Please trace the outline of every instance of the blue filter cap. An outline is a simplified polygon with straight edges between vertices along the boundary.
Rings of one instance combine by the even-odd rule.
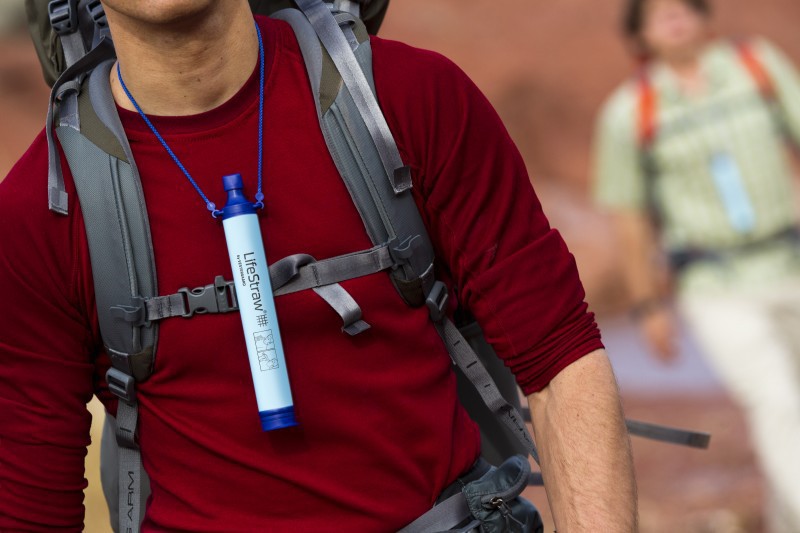
[[[293,406],[292,405],[279,409],[264,411],[260,411],[259,414],[263,431],[269,431],[296,426],[299,425],[295,417]]]
[[[223,176],[223,186],[225,191],[229,191],[243,188],[243,180],[241,174],[233,174],[229,175]]]
[[[246,198],[243,191],[243,180],[241,174],[231,174],[222,177],[224,191],[227,191],[227,200],[225,206],[222,210],[222,219],[225,220],[235,216],[255,213],[255,209],[253,203]]]

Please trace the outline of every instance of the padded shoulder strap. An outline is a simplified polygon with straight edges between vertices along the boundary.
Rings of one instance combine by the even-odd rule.
[[[328,6],[320,0],[298,1],[305,14],[291,9],[280,11],[272,16],[287,21],[292,26],[303,54],[323,133],[331,155],[363,220],[368,235],[375,245],[388,244],[398,268],[392,270],[392,279],[405,301],[414,306],[422,305],[433,283],[433,249],[425,227],[410,191],[410,171],[402,162],[398,149],[375,97],[372,76],[372,52],[368,37],[359,20],[346,13],[333,14]]]
[[[59,123],[56,130],[76,186],[84,219],[91,258],[100,327],[103,340],[113,358],[115,354],[137,354],[148,348],[152,350],[156,342],[156,325],[139,325],[136,310],[141,307],[140,298],[157,296],[156,275],[147,213],[138,173],[123,129],[116,112],[108,81],[113,60],[108,60],[95,69],[83,85],[78,100],[78,120],[68,125]],[[130,375],[138,374],[137,378],[147,377],[131,370]]]
[[[138,173],[110,91],[109,74],[114,59],[109,59],[95,68],[84,83],[75,85],[76,90],[70,94],[71,105],[61,106],[56,131],[74,180],[83,214],[90,254],[101,334],[113,365],[106,375],[109,388],[119,399],[115,429],[119,452],[118,499],[119,531],[138,532],[143,513],[140,499],[146,479],[136,438],[138,411],[135,383],[146,380],[152,372],[157,336],[157,325],[142,319],[144,312],[143,299],[157,296],[157,284],[148,217]],[[114,488],[103,487],[113,492]]]

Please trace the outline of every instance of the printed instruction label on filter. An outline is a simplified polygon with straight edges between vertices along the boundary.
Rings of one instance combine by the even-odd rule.
[[[260,370],[264,372],[277,369],[279,368],[279,363],[272,330],[266,330],[253,333],[254,339],[255,352],[257,353]]]

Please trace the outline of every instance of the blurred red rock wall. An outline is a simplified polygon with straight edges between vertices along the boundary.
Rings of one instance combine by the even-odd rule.
[[[626,299],[618,276],[620,260],[608,221],[593,210],[588,195],[592,136],[595,116],[606,96],[630,74],[633,64],[618,30],[624,0],[505,0],[492,2],[469,0],[393,0],[380,35],[444,53],[465,70],[493,102],[525,158],[532,179],[553,225],[559,228],[575,254],[592,308],[601,313],[621,310]],[[715,28],[719,35],[765,35],[800,63],[800,3],[795,0],[713,0]]]

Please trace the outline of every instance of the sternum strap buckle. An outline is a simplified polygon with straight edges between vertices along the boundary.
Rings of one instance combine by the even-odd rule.
[[[178,293],[184,297],[184,311],[181,316],[188,318],[195,314],[216,313],[224,313],[238,310],[238,304],[235,289],[234,282],[228,282],[221,276],[217,276],[214,283],[206,286],[192,289],[184,288],[179,289]]]

